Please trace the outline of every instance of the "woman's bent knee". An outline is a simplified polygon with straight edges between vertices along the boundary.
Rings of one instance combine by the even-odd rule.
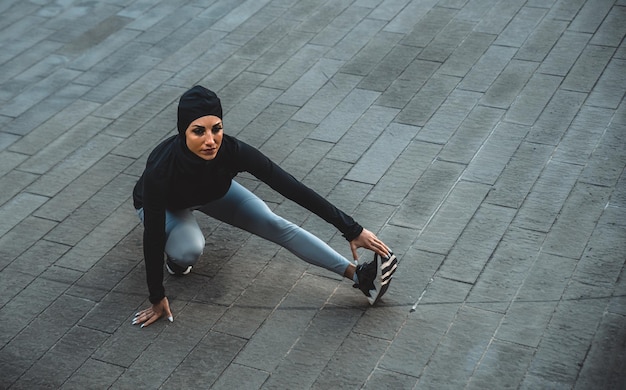
[[[170,232],[166,243],[165,250],[166,254],[178,264],[184,266],[194,265],[202,254],[204,249],[205,240],[200,230],[190,226],[180,225]]]

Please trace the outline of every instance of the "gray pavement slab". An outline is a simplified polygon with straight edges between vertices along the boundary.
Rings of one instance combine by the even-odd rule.
[[[625,0],[191,0],[23,1],[0,1],[0,389],[197,389],[502,389],[624,389],[626,382],[626,11]],[[130,324],[135,312],[148,305],[142,246],[143,229],[133,209],[131,191],[153,147],[176,130],[176,100],[195,83],[214,89],[223,101],[225,131],[253,145],[383,239],[399,257],[399,267],[386,297],[374,308],[343,278],[298,260],[293,254],[251,234],[198,215],[207,242],[205,252],[189,276],[163,280],[176,318],[141,329]],[[277,213],[313,232],[347,258],[352,257],[348,244],[334,228],[245,173],[238,180],[261,197]],[[362,262],[373,255],[360,249]]]

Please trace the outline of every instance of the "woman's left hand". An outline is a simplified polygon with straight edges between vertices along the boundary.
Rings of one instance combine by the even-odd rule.
[[[173,316],[169,304],[167,297],[164,297],[160,302],[153,304],[148,308],[136,313],[135,317],[132,322],[133,325],[140,325],[141,328],[148,326],[157,320],[166,315],[170,322],[173,322]]]
[[[353,259],[358,260],[357,249],[359,248],[363,248],[371,250],[384,257],[388,257],[391,251],[387,245],[382,242],[376,235],[367,229],[363,229],[363,230],[359,236],[351,241],[350,242],[350,247],[353,255]]]

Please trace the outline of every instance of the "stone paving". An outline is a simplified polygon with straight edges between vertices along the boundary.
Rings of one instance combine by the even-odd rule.
[[[626,0],[617,0],[28,0],[0,1],[0,389],[202,389],[460,389],[626,389],[626,49]],[[373,308],[349,282],[306,264],[272,244],[199,215],[207,240],[206,252],[189,276],[164,281],[176,319],[141,329],[130,324],[135,312],[148,304],[142,253],[142,230],[129,196],[153,146],[175,131],[177,101],[183,91],[199,83],[217,91],[225,104],[225,131],[257,147],[385,240],[399,256],[400,267],[385,299]],[[238,180],[267,201],[278,213],[311,230],[348,257],[348,244],[332,227],[268,189],[251,176],[242,174]]]

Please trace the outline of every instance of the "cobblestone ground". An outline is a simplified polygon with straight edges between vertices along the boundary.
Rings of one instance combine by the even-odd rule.
[[[0,389],[128,389],[350,389],[621,389],[626,388],[626,103],[626,0],[55,0],[1,0],[0,13]],[[387,296],[373,308],[349,282],[304,263],[279,247],[203,216],[198,218],[207,238],[205,254],[189,276],[164,281],[176,319],[142,329],[130,325],[135,312],[148,304],[142,253],[142,230],[129,196],[152,147],[175,130],[177,99],[197,82],[217,91],[225,104],[225,131],[255,146],[385,240],[397,254],[401,264]],[[351,255],[347,243],[333,228],[244,174],[238,180],[264,199],[275,211],[312,231],[347,257]]]

